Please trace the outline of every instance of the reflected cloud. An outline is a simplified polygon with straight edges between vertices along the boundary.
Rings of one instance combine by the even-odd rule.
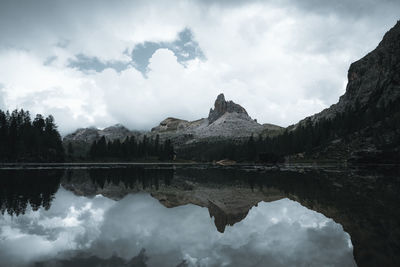
[[[289,199],[270,202],[261,202],[250,210],[246,218],[232,226],[227,226],[224,233],[219,233],[209,215],[208,209],[190,204],[168,209],[147,193],[129,194],[118,202],[99,195],[91,198],[77,196],[61,187],[56,194],[50,209],[39,208],[36,212],[28,205],[26,213],[17,217],[6,214],[0,218],[0,257],[2,264],[20,266],[64,266],[257,266],[355,266],[349,235],[343,231],[342,226],[316,212],[312,211]]]

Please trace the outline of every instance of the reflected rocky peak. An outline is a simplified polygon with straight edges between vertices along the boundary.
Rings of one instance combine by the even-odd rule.
[[[207,209],[218,232],[226,234],[228,225],[230,230],[247,220],[250,211],[260,203],[275,203],[279,200],[288,198],[300,203],[305,207],[319,212],[341,224],[350,235],[354,248],[354,256],[359,266],[374,266],[383,262],[390,266],[392,262],[399,262],[399,255],[392,248],[398,245],[397,227],[400,222],[400,215],[397,206],[399,202],[400,190],[399,169],[374,169],[370,171],[366,168],[353,169],[319,168],[307,168],[292,166],[280,169],[236,167],[194,166],[177,166],[173,167],[157,166],[138,166],[136,167],[99,168],[56,170],[1,170],[0,175],[0,196],[2,212],[14,215],[23,215],[28,206],[37,211],[41,206],[48,210],[61,183],[61,189],[65,189],[77,196],[84,196],[97,201],[99,195],[124,203],[135,193],[144,192],[149,194],[166,208],[177,209],[185,208],[192,204]],[[152,201],[150,206],[145,205],[146,209],[158,209]],[[124,257],[125,262],[134,258],[134,254],[130,258]],[[184,267],[185,261],[180,261]],[[141,202],[140,198],[135,200]]]

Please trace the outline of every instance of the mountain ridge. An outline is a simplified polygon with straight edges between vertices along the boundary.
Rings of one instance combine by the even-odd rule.
[[[365,154],[372,160],[389,159],[398,163],[400,147],[400,20],[385,34],[382,40],[376,48],[360,59],[351,64],[348,71],[348,81],[345,92],[339,99],[337,103],[286,128],[268,124],[260,124],[249,116],[243,107],[231,101],[226,101],[223,94],[218,95],[214,103],[214,108],[210,109],[208,117],[193,121],[189,121],[176,118],[168,117],[150,131],[138,133],[138,138],[145,136],[152,138],[158,137],[162,140],[170,139],[176,148],[188,146],[191,157],[200,151],[206,152],[204,145],[213,144],[206,149],[214,150],[227,150],[222,142],[230,141],[229,148],[235,150],[235,144],[238,151],[242,151],[244,147],[237,146],[248,140],[250,145],[247,149],[249,153],[253,150],[252,160],[258,157],[257,153],[273,153],[285,156],[308,153],[316,160],[329,158],[342,161],[350,159],[359,158],[359,154]],[[98,138],[100,134],[107,135],[102,132],[93,133],[93,129],[85,129],[87,138],[77,133],[66,136],[64,140],[80,140],[84,142]],[[254,140],[248,138],[259,135],[265,138],[254,145]],[[109,138],[124,136],[111,131]],[[221,142],[220,146],[216,146],[213,142]],[[125,131],[125,136],[130,133]]]
[[[210,109],[208,117],[190,121],[172,117],[168,117],[162,121],[156,126],[149,131],[132,131],[120,124],[108,127],[102,130],[93,127],[87,128],[81,128],[66,136],[62,139],[65,145],[69,143],[76,144],[90,144],[104,136],[108,142],[117,139],[121,141],[128,137],[143,138],[145,135],[150,138],[154,138],[158,135],[161,140],[169,139],[178,147],[184,145],[206,140],[211,142],[223,139],[240,140],[244,140],[253,135],[263,135],[276,134],[281,131],[283,127],[271,124],[260,124],[249,116],[246,110],[242,106],[231,101],[226,101],[223,92],[217,96],[214,104],[214,108]]]
[[[349,108],[354,108],[358,109],[370,104],[374,104],[378,106],[385,106],[389,105],[391,101],[400,98],[400,89],[399,91],[400,77],[399,55],[400,47],[400,19],[389,31],[385,33],[382,39],[376,48],[360,59],[352,63],[349,68],[347,76],[348,80],[345,93],[340,97],[338,102],[323,110],[313,115],[307,117],[301,120],[292,126],[300,124],[309,119],[315,122],[323,118],[333,118],[336,114],[345,112]],[[371,103],[374,96],[378,96],[378,100]]]

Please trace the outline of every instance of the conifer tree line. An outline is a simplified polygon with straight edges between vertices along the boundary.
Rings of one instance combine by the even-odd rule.
[[[396,133],[400,127],[400,98],[385,106],[376,106],[377,100],[371,98],[370,103],[361,108],[358,102],[352,107],[348,107],[344,112],[338,114],[333,118],[325,118],[315,122],[308,119],[302,124],[293,129],[287,129],[280,135],[273,137],[266,138],[257,146],[259,150],[265,151],[282,155],[286,155],[303,152],[309,153],[318,148],[328,145],[331,141],[339,139],[347,143],[351,142],[352,135],[357,132],[362,132],[364,138],[368,138],[370,143],[374,145],[379,149],[383,151],[393,151],[400,146],[400,135],[396,135],[390,140],[384,140],[383,135],[386,133]]]
[[[134,136],[128,137],[122,142],[118,139],[107,141],[104,136],[97,141],[93,142],[90,148],[89,155],[90,158],[96,160],[122,160],[145,159],[173,160],[175,154],[173,145],[169,139],[165,140],[162,144],[158,134],[155,139],[149,138],[145,135],[141,140],[137,140]]]
[[[39,114],[38,113],[32,121],[29,111],[19,110],[17,109],[11,112],[0,110],[0,161],[5,162],[34,162],[60,162],[64,160],[64,149],[63,149],[61,137],[57,129],[53,116],[50,115],[46,118]]]
[[[281,134],[271,137],[252,136],[247,140],[238,141],[226,140],[212,143],[202,142],[179,151],[178,156],[189,159],[207,161],[226,159],[230,159],[238,161],[247,161],[251,162],[258,161],[275,163],[284,161],[284,156],[299,153],[311,153],[316,149],[326,146],[333,140],[340,139],[346,142],[350,142],[352,134],[359,131],[363,131],[363,136],[369,138],[371,143],[384,152],[386,156],[392,157],[392,154],[398,158],[399,151],[395,151],[400,147],[400,134],[395,135],[388,143],[383,136],[384,132],[393,133],[398,133],[400,128],[400,98],[384,107],[378,107],[372,103],[376,102],[373,98],[370,103],[361,108],[358,103],[332,118],[321,119],[316,122],[312,122],[309,118],[295,128],[287,128]]]

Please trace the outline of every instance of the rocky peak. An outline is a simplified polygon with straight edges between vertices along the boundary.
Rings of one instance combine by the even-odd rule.
[[[348,84],[346,90],[346,94],[341,98],[339,103],[354,107],[357,105],[361,107],[368,105],[382,106],[386,107],[391,102],[400,96],[400,47],[400,20],[395,26],[384,35],[383,39],[375,50],[371,52],[361,59],[351,64],[348,74]]]
[[[232,101],[226,101],[223,93],[220,93],[214,103],[214,109],[210,109],[209,115],[208,118],[209,124],[213,123],[215,121],[226,113],[236,113],[248,115],[246,111],[243,107],[238,104],[237,104]]]
[[[375,49],[359,60],[351,64],[348,73],[348,82],[345,94],[340,97],[339,102],[326,109],[319,113],[300,121],[300,125],[309,119],[315,123],[321,119],[332,118],[339,114],[351,110],[367,109],[375,107],[386,107],[400,100],[400,21],[398,21],[395,26],[384,35],[383,39]]]
[[[188,125],[188,121],[175,118],[171,117],[168,117],[159,124],[158,126],[151,129],[151,132],[160,132],[177,131],[178,129],[182,129],[186,126]]]
[[[120,139],[121,141],[125,139],[127,136],[131,136],[132,135],[131,131],[121,124],[118,124],[111,126],[99,131],[99,135],[102,136],[104,136],[107,140],[111,140]]]

